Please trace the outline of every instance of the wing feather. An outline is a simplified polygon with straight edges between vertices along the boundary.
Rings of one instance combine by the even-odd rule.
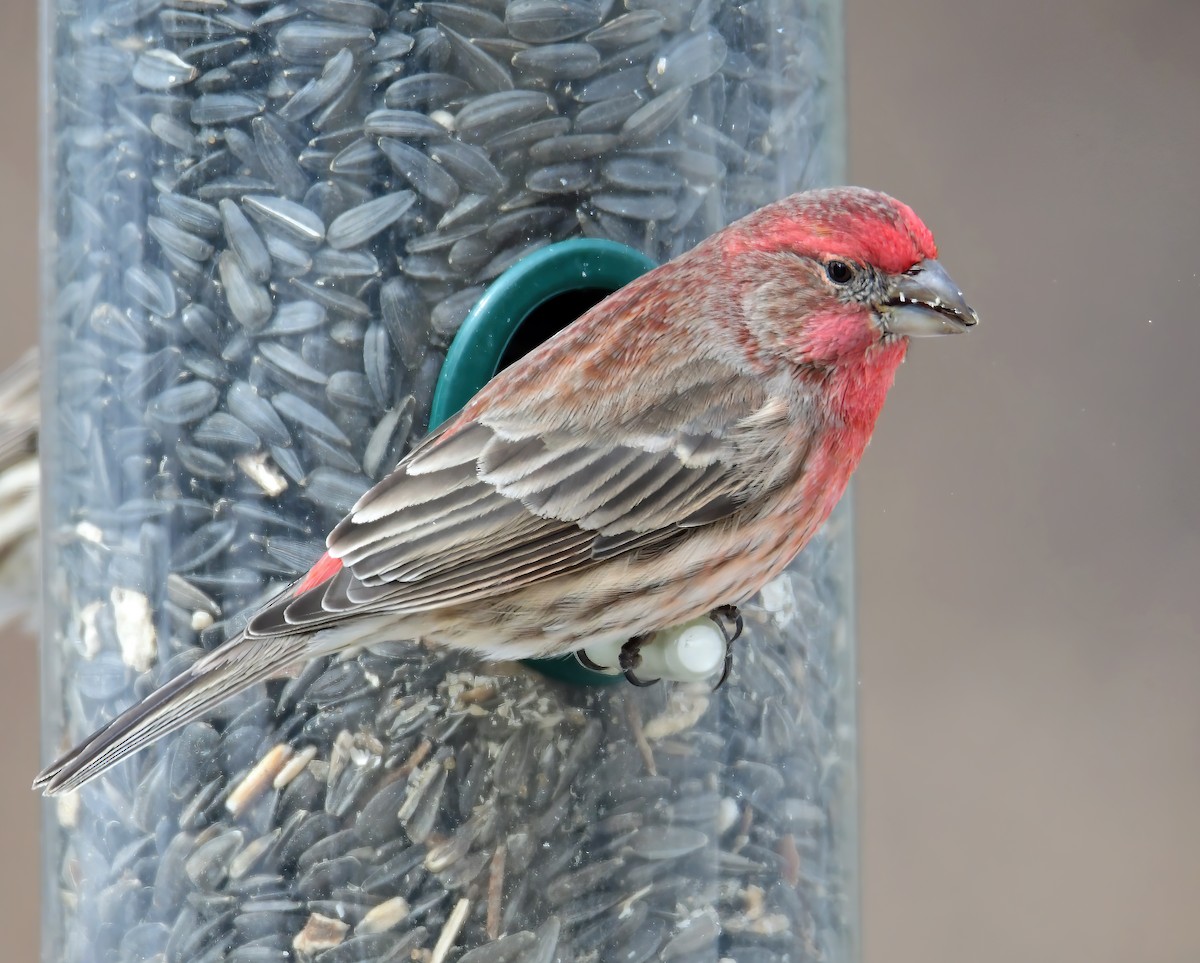
[[[573,424],[542,415],[525,422],[508,414],[492,419],[486,411],[473,420],[454,419],[412,451],[393,473],[365,495],[327,539],[329,553],[345,566],[335,577],[294,597],[284,598],[258,615],[247,630],[260,635],[322,625],[350,611],[416,613],[492,598],[630,553],[649,557],[740,511],[753,511],[763,498],[801,473],[808,446],[796,440],[787,402],[769,394],[757,383],[710,364],[703,372],[688,374],[662,403],[639,411],[630,402],[605,414],[597,404],[592,422],[578,424],[581,406],[573,406]],[[751,468],[766,451],[794,451],[791,467],[765,480]]]
[[[577,522],[629,486],[637,484],[640,479],[654,468],[655,458],[649,457],[647,452],[624,447],[615,447],[600,453],[588,466],[587,470],[574,477],[550,482],[542,489],[522,494],[512,488],[512,497],[518,497],[531,511],[543,517],[551,517],[571,522]]]
[[[506,502],[493,496],[481,510],[472,504],[445,518],[437,527],[428,527],[412,537],[388,544],[352,569],[364,581],[414,582],[429,575],[429,560],[442,560],[449,553],[466,546],[475,546],[477,555],[486,546],[494,539],[502,538],[505,531],[521,521],[528,513],[519,502]],[[443,561],[437,568],[446,567]]]
[[[493,494],[489,487],[473,480],[469,483],[449,490],[442,497],[414,504],[409,508],[365,521],[348,533],[341,546],[341,558],[345,564],[358,564],[361,559],[393,544],[419,537],[421,533],[442,526],[463,512],[478,513],[486,509],[478,503],[488,500]]]

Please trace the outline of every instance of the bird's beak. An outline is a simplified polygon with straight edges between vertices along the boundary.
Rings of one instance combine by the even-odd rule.
[[[920,262],[904,274],[895,276],[889,286],[886,301],[879,308],[881,327],[888,333],[901,336],[922,337],[964,332],[978,323],[978,315],[965,301],[962,292],[937,260],[929,259]]]

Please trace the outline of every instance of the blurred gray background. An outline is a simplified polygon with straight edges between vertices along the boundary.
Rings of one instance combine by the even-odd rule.
[[[1200,644],[1200,513],[1196,498],[1200,440],[1200,5],[1193,0],[995,0],[991,2],[848,0],[850,176],[907,200],[937,233],[944,261],[984,317],[971,337],[915,344],[858,478],[864,934],[866,963],[1061,961],[1168,963],[1200,960]],[[34,340],[36,257],[36,10],[31,0],[0,4],[0,85],[5,130],[0,142],[0,364],[6,365]],[[31,639],[8,628],[0,684],[0,815],[6,871],[0,874],[7,960],[37,958],[37,802],[27,786],[37,767],[35,650]]]

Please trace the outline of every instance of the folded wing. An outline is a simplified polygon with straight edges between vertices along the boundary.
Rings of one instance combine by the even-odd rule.
[[[343,566],[333,578],[296,596],[284,596],[256,615],[247,631],[255,637],[315,628],[353,612],[408,614],[479,601],[587,568],[623,553],[657,553],[738,512],[748,511],[802,471],[806,446],[793,440],[787,404],[722,368],[712,366],[684,381],[660,403],[586,425],[561,423],[552,412],[533,419],[498,416],[453,421],[422,443],[387,477],[365,495],[327,538],[328,550]],[[791,447],[786,458],[768,458],[766,450]],[[764,464],[778,466],[769,477],[760,472]]]

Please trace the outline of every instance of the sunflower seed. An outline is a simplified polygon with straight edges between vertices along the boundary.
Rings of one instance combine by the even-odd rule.
[[[523,50],[513,55],[511,63],[520,71],[526,71],[551,80],[573,80],[589,77],[600,68],[601,60],[599,50],[587,43],[558,43]]]
[[[469,84],[461,78],[446,73],[428,72],[405,77],[392,83],[384,93],[384,103],[386,107],[394,109],[415,110],[424,112],[443,107],[468,95],[471,89]]]
[[[159,14],[160,25],[165,35],[177,40],[193,40],[213,36],[229,35],[236,32],[236,27],[221,19],[186,10],[172,10],[168,9]],[[137,19],[152,11],[159,4],[139,3],[135,1],[131,3],[118,2],[110,8],[110,18],[113,10],[121,10],[130,9],[133,17]]]
[[[499,17],[487,10],[467,5],[443,2],[430,2],[416,3],[417,10],[428,15],[436,22],[473,37],[500,37],[505,31],[505,24]]]
[[[279,445],[270,445],[271,458],[286,477],[297,484],[303,483],[307,476],[307,471],[301,461],[298,453],[292,448]],[[286,485],[276,487],[286,488]]]
[[[525,180],[526,186],[539,193],[550,194],[573,194],[587,189],[593,181],[593,171],[591,165],[581,161],[556,164],[540,168],[530,173]]]
[[[645,91],[647,87],[647,81],[644,72],[637,66],[628,66],[591,78],[577,89],[574,94],[576,100],[584,104],[591,104]]]
[[[322,386],[327,382],[326,374],[310,365],[299,355],[285,346],[276,342],[263,342],[258,349],[264,360],[281,374],[284,383],[289,383],[294,379]]]
[[[459,188],[454,178],[435,162],[418,149],[400,141],[383,137],[378,144],[394,170],[407,181],[415,191],[441,207],[451,207],[458,198]]]
[[[570,119],[563,117],[553,117],[523,125],[504,132],[493,138],[488,145],[489,150],[499,153],[522,150],[539,141],[564,135],[570,128]]]
[[[295,161],[293,148],[269,116],[258,116],[252,120],[251,125],[259,162],[268,177],[285,197],[295,199],[303,195],[309,186],[309,178]]]
[[[600,5],[592,0],[514,0],[507,5],[505,12],[505,24],[511,34],[517,39],[533,43],[550,43],[574,37],[594,29],[601,23],[603,15]]]
[[[339,250],[358,246],[392,225],[412,206],[416,198],[412,191],[400,191],[380,197],[353,208],[338,216],[328,227],[327,240],[331,247]]]
[[[224,198],[235,198],[249,192],[258,192],[271,190],[273,186],[263,178],[253,176],[236,174],[210,180],[197,189],[196,195],[207,201],[218,201]]]
[[[470,193],[461,196],[458,203],[443,215],[436,225],[439,230],[449,229],[460,223],[468,222],[486,212],[495,208],[497,200],[491,195],[480,193]]]
[[[349,447],[350,441],[330,418],[303,399],[289,392],[282,392],[271,398],[271,403],[281,416],[291,422],[303,431],[314,433],[344,447]]]
[[[226,400],[230,413],[269,444],[286,445],[291,444],[291,436],[271,404],[246,382],[236,382],[228,390]]]
[[[510,90],[482,96],[464,106],[455,119],[455,126],[459,136],[476,143],[486,141],[503,132],[555,111],[555,105],[548,95],[532,91]]]
[[[183,155],[190,157],[201,152],[202,146],[196,135],[195,129],[188,124],[165,114],[155,114],[150,121],[149,127],[152,133],[167,145],[176,149]]]
[[[728,51],[726,40],[714,29],[709,29],[682,36],[666,44],[652,60],[648,74],[648,81],[654,90],[663,90],[678,86],[693,86],[710,77],[718,71],[725,61]]]
[[[207,417],[196,428],[193,434],[194,440],[200,445],[207,448],[218,448],[240,450],[255,450],[262,444],[259,437],[244,424],[232,415],[225,412],[217,411]]]
[[[443,341],[448,342],[454,335],[471,309],[485,291],[481,286],[473,286],[457,292],[436,305],[430,315],[431,328]]]
[[[280,336],[300,334],[322,327],[326,320],[326,310],[320,305],[311,301],[302,300],[280,304],[276,309],[270,325],[262,331],[263,335]]]
[[[189,115],[192,123],[200,127],[230,124],[251,118],[262,112],[264,108],[264,102],[255,96],[234,93],[201,94],[192,104]]]
[[[606,49],[620,49],[627,48],[658,36],[666,28],[666,18],[660,11],[652,9],[643,9],[621,14],[586,34],[587,42]]]
[[[234,202],[228,199],[220,200],[218,207],[224,224],[225,235],[230,248],[237,257],[249,278],[254,281],[263,282],[269,279],[271,271],[271,260],[265,244],[249,221]]]
[[[365,376],[355,371],[338,371],[329,377],[326,391],[331,402],[336,406],[358,408],[367,412],[376,410],[376,404],[372,396]]]
[[[310,146],[302,151],[297,158],[297,163],[304,172],[323,177],[328,174],[334,173],[331,168],[336,155],[331,151],[324,150]]]
[[[221,281],[230,311],[240,324],[249,331],[260,330],[269,320],[272,313],[272,302],[268,290],[262,285],[254,282],[241,261],[233,251],[225,251],[219,256],[218,267]]]
[[[313,470],[306,479],[306,497],[315,504],[342,514],[349,512],[358,499],[369,487],[370,482],[365,476],[322,466]]]
[[[148,407],[148,413],[155,419],[166,424],[177,425],[185,425],[199,420],[214,410],[219,399],[218,391],[211,383],[196,380],[165,390],[152,399]]]
[[[676,206],[671,199],[660,194],[648,194],[604,192],[592,195],[592,203],[600,210],[620,216],[638,220],[667,220],[675,214]]]
[[[390,356],[390,339],[383,324],[372,324],[367,330],[364,340],[364,372],[377,409],[386,407],[392,401],[392,360]]]
[[[580,109],[574,118],[572,129],[579,134],[607,132],[618,128],[640,107],[645,103],[645,97],[639,92],[632,93],[594,102]]]
[[[227,151],[239,161],[246,171],[257,177],[262,177],[265,173],[259,161],[256,147],[251,136],[239,128],[232,127],[226,129],[224,133],[224,141]]]
[[[401,448],[410,431],[415,407],[415,399],[410,395],[401,405],[386,412],[370,435],[363,457],[363,470],[370,479],[375,480],[399,461]]]
[[[529,160],[541,164],[552,164],[572,160],[580,160],[593,157],[610,152],[617,144],[619,139],[616,135],[600,133],[567,135],[534,144],[529,151]]]
[[[243,846],[243,833],[239,830],[233,829],[215,836],[196,848],[184,865],[188,876],[200,889],[213,889],[226,875],[229,858]]]
[[[299,294],[320,304],[332,312],[360,318],[368,318],[371,314],[370,308],[361,299],[348,295],[329,287],[313,284],[294,278],[291,283],[293,287]]]
[[[278,231],[284,238],[302,246],[317,247],[325,238],[325,228],[320,218],[306,207],[281,197],[251,194],[244,197],[243,202],[249,214],[270,230]]]
[[[390,30],[377,34],[376,43],[370,55],[371,59],[377,61],[383,61],[404,57],[413,50],[416,43],[415,38],[406,33],[396,30]]]
[[[344,129],[347,123],[351,119],[359,98],[360,88],[357,83],[349,83],[325,106],[312,118],[311,125],[315,131],[330,131]],[[367,82],[376,83],[368,77]]]
[[[359,471],[359,464],[357,459],[343,447],[338,446],[318,435],[313,434],[305,440],[305,450],[311,456],[310,463],[320,465],[353,475]]]
[[[124,276],[124,289],[126,294],[148,311],[163,317],[172,317],[176,310],[176,301],[174,287],[169,276],[162,270],[143,264],[139,264],[127,269]]]
[[[268,233],[265,241],[267,249],[272,259],[275,270],[286,277],[298,277],[309,273],[313,266],[313,259],[305,249],[274,234]]]
[[[285,121],[296,121],[305,117],[317,110],[335,97],[345,92],[352,75],[354,66],[354,58],[350,48],[345,47],[332,56],[325,64],[320,75],[304,85],[284,104],[279,108],[278,116]]]
[[[621,133],[627,143],[643,143],[650,140],[663,131],[681,115],[688,102],[689,92],[687,88],[677,87],[655,97],[630,115],[622,125]]]
[[[196,68],[173,53],[160,47],[144,52],[133,66],[133,82],[151,90],[167,90],[192,82],[200,72]]]
[[[383,156],[377,145],[370,139],[363,137],[352,142],[335,155],[328,163],[328,171],[333,174],[372,175],[380,165]]]
[[[388,19],[381,8],[369,0],[298,0],[300,8],[309,12],[318,17],[367,27],[374,30],[384,26]]]
[[[376,39],[370,27],[351,23],[339,23],[335,21],[297,20],[283,25],[274,36],[280,56],[291,63],[300,64],[322,64],[343,49],[353,52],[367,50]]]
[[[605,162],[601,171],[602,179],[609,184],[626,190],[665,193],[675,190],[683,184],[685,179],[681,173],[666,163],[659,163],[649,158],[630,157],[615,157]]]
[[[470,85],[478,90],[486,92],[496,92],[515,89],[511,73],[506,66],[480,48],[476,43],[446,26],[442,26],[439,31],[446,39],[452,52],[459,72]]]
[[[424,114],[411,110],[382,109],[370,112],[363,121],[363,133],[370,137],[388,137],[402,139],[438,139],[448,136],[448,132],[444,126]]]
[[[188,258],[198,262],[207,260],[213,254],[213,245],[194,234],[184,230],[165,218],[151,215],[147,219],[147,231],[165,248],[169,248]]]
[[[314,274],[332,279],[363,278],[373,278],[382,274],[379,260],[369,251],[340,251],[329,248],[322,248],[312,258],[312,269]]]

